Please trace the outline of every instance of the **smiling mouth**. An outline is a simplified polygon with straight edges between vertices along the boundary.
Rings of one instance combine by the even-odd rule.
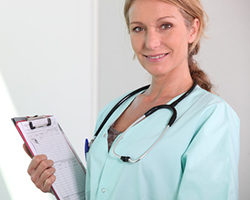
[[[151,55],[143,55],[147,58],[152,59],[158,59],[163,57],[167,55],[169,53],[165,53],[165,54]]]

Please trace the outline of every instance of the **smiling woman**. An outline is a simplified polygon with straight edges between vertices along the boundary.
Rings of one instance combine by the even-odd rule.
[[[184,80],[187,84],[193,82],[188,69],[188,62],[187,58],[188,52],[188,45],[192,43],[196,37],[199,26],[199,22],[196,18],[188,29],[185,24],[184,18],[177,7],[160,1],[156,4],[152,1],[146,1],[142,4],[141,1],[135,1],[132,5],[129,11],[131,43],[137,57],[142,66],[153,76],[153,80],[159,80],[164,79],[165,83],[169,84],[167,80],[173,79],[181,81]],[[150,8],[154,7],[154,9]],[[161,79],[157,78],[161,77]]]
[[[204,89],[208,91],[212,91],[212,85],[207,75],[198,67],[196,62],[192,57],[199,52],[200,46],[200,39],[204,34],[206,13],[204,11],[199,1],[193,1],[196,3],[191,3],[187,1],[161,0],[157,5],[158,5],[157,11],[153,13],[152,9],[149,8],[156,2],[154,1],[144,1],[147,2],[136,7],[138,9],[145,15],[146,21],[148,16],[155,16],[155,19],[146,22],[149,22],[148,26],[137,20],[137,11],[134,11],[134,6],[132,4],[134,0],[125,1],[124,13],[128,29],[131,35],[131,40],[135,53],[138,48],[144,44],[138,44],[145,42],[145,45],[147,52],[151,51],[158,45],[166,43],[165,47],[166,51],[170,51],[171,46],[174,46],[188,50],[188,54],[184,51],[184,56],[188,56],[188,60],[185,59],[181,61],[187,61],[192,79],[197,81],[198,84]],[[161,58],[166,57],[169,53],[156,54],[154,56],[141,54],[136,56],[143,66],[141,57],[145,57],[149,59],[143,59],[153,62],[157,62]],[[184,33],[187,36],[186,41],[180,40],[180,38]],[[149,6],[148,13],[144,12],[143,6]],[[166,10],[170,11],[169,16],[166,16]],[[187,47],[180,46],[180,42],[184,45],[188,45],[188,49]],[[144,38],[142,38],[142,30],[144,33]],[[141,33],[139,37],[137,33]],[[137,1],[138,4],[141,1]],[[139,16],[143,19],[143,16]],[[159,49],[155,50],[159,52]]]
[[[97,200],[149,200],[153,199],[160,200],[226,200],[238,198],[238,170],[239,148],[239,120],[235,112],[226,102],[216,95],[211,93],[211,85],[206,76],[197,66],[192,56],[199,52],[199,43],[205,27],[204,20],[205,14],[199,0],[182,0],[178,1],[170,0],[126,0],[124,12],[130,35],[132,47],[141,65],[152,77],[151,84],[138,92],[131,92],[128,99],[126,94],[114,100],[101,110],[96,123],[96,133],[87,152],[86,199]],[[41,164],[32,160],[30,170],[36,175],[38,182],[46,184],[46,191],[49,191],[51,185],[49,178],[41,179],[41,171],[34,169]],[[160,109],[149,116],[148,113],[158,107],[167,109]],[[45,165],[45,171],[49,172],[49,165]],[[44,159],[43,163],[48,164],[48,160]],[[49,177],[53,174],[50,170]]]
[[[96,127],[100,132],[92,144],[88,153],[87,168],[87,181],[86,185],[87,199],[124,199],[136,200],[140,199],[199,200],[219,200],[238,199],[238,170],[239,148],[239,119],[231,107],[223,100],[214,94],[210,93],[212,86],[205,73],[198,68],[192,57],[198,53],[201,39],[205,26],[205,14],[199,1],[195,0],[191,1],[187,0],[178,1],[170,0],[125,0],[124,13],[131,39],[131,43],[136,56],[142,66],[152,77],[151,85],[138,94],[135,94],[118,107],[116,103],[123,98],[118,98],[110,103],[100,112]],[[155,106],[173,105],[178,98],[192,86],[194,82],[199,83],[192,92],[175,107],[177,112],[177,119],[168,130],[166,134],[161,137],[162,132],[166,129],[166,122],[173,116],[170,111],[160,110],[145,118],[139,118],[150,109]],[[113,108],[117,108],[115,112],[111,116],[101,130],[99,128],[105,118]],[[129,155],[128,160],[136,160],[133,164],[121,161],[118,155]],[[125,156],[122,160],[127,161]]]

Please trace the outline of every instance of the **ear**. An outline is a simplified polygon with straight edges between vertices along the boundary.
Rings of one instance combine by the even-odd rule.
[[[189,41],[188,39],[189,44],[193,43],[197,36],[200,24],[199,20],[196,18],[193,20],[193,23],[191,27],[190,26],[189,35]]]

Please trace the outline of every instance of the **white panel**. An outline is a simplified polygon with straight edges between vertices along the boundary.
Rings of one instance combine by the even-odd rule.
[[[6,182],[8,191],[10,195],[14,199],[45,199],[44,195],[33,186],[26,172],[27,167],[30,160],[25,154],[22,149],[22,140],[15,129],[9,117],[42,114],[52,114],[57,116],[59,122],[82,160],[85,161],[83,149],[84,141],[86,137],[91,137],[93,133],[96,105],[96,76],[95,51],[93,48],[94,35],[93,16],[97,13],[93,12],[96,7],[91,0],[77,1],[79,0],[21,0],[1,0],[0,13],[0,70],[6,89],[12,102],[10,107],[17,112],[8,112],[9,107],[6,106],[7,115],[1,109],[1,115],[6,117],[6,123],[9,123],[7,129],[1,129],[1,136],[8,134],[14,142],[12,144],[7,139],[4,147],[1,145],[1,158],[0,165],[2,175]],[[5,155],[3,160],[2,154],[8,146],[9,156]],[[34,195],[27,193],[32,190],[37,193]],[[16,172],[9,176],[10,169]],[[6,168],[6,162],[10,167],[8,171]],[[1,99],[1,106],[5,106],[4,102]],[[5,95],[1,90],[1,96]],[[5,191],[0,191],[1,195]]]
[[[17,199],[24,200],[34,200],[32,199],[41,200],[46,200],[53,199],[50,194],[44,194],[36,188],[34,184],[31,182],[30,178],[26,172],[28,165],[30,161],[29,157],[25,154],[22,148],[23,143],[14,126],[10,119],[11,117],[16,115],[16,111],[7,91],[4,83],[0,75],[0,81],[1,101],[0,108],[1,112],[0,119],[1,123],[0,130],[1,139],[0,140],[0,150],[1,154],[0,167],[1,182],[0,195],[0,200],[13,200]]]

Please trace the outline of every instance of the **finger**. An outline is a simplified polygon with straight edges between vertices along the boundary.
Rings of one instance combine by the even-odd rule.
[[[48,169],[52,167],[54,163],[53,162],[52,160],[45,160],[41,161],[35,170],[31,175],[31,180],[37,185],[39,182],[41,186],[41,181],[46,181],[44,180],[40,180],[43,173]]]
[[[47,160],[47,156],[45,155],[38,155],[34,157],[33,158],[29,166],[27,171],[29,175],[32,175],[34,172],[38,167],[42,161]]]
[[[30,158],[32,158],[33,157],[29,150],[28,149],[25,143],[23,144],[23,148]]]
[[[42,189],[43,192],[50,192],[52,185],[55,181],[56,180],[56,176],[54,175],[51,176],[47,179],[46,180]]]
[[[49,178],[54,175],[55,171],[55,168],[53,167],[51,167],[47,169],[43,171],[43,172],[40,177],[36,183],[36,186],[42,190],[42,191],[47,192],[47,189],[50,188],[53,182],[52,183],[53,179],[54,178]]]

